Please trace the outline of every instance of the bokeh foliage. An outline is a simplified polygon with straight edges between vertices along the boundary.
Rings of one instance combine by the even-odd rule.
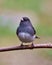
[[[50,21],[50,16],[46,14],[41,12],[41,9],[40,9],[41,5],[43,2],[46,2],[46,0],[0,0],[0,8],[4,10],[4,9],[8,9],[8,10],[11,9],[11,10],[17,10],[18,11],[18,10],[31,10],[37,13],[40,20],[40,22],[38,23],[37,27],[36,27],[37,33],[38,35],[43,35],[43,36],[46,35],[46,36],[52,36],[52,19],[51,19],[51,21]],[[5,34],[6,33],[7,36],[7,31],[8,31],[8,33],[11,33],[9,31],[12,31],[8,29],[7,27],[3,28],[0,26],[0,35]],[[51,17],[52,18],[52,16]],[[51,25],[50,25],[51,24]],[[13,32],[13,31],[12,32]]]
[[[30,11],[31,9],[32,12],[36,12],[39,18],[39,21],[36,27],[37,34],[40,36],[42,36],[43,37],[44,35],[44,37],[48,36],[52,36],[52,15],[44,13],[41,11],[41,4],[42,4],[48,0],[0,0],[0,9],[1,11],[8,10],[13,10],[17,11],[24,10],[25,11],[26,10]],[[4,46],[11,45],[15,44],[14,45],[18,43],[17,36],[16,35],[16,31],[12,31],[9,27],[10,24],[8,24],[4,27],[3,25],[2,27],[1,21],[2,23],[2,18],[0,14],[0,46],[1,46],[5,45]],[[46,50],[42,51],[41,56],[42,54],[45,58],[46,55],[46,57],[50,57],[52,59],[51,55],[52,57],[52,50],[50,50],[46,51],[48,50],[44,51]],[[10,22],[10,20],[7,21]],[[10,38],[7,37],[8,35],[9,37]],[[42,42],[44,41],[43,39]],[[41,37],[40,38],[41,41]],[[49,1],[50,1],[51,0],[49,0]],[[51,7],[52,7],[52,6],[51,5]],[[0,11],[0,13],[1,13],[1,12]],[[17,55],[16,54],[16,56],[17,56]]]

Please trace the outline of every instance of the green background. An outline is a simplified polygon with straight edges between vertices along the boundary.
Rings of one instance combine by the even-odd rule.
[[[15,20],[11,20],[13,19],[15,15],[12,13],[15,13],[16,15],[16,12],[18,17],[18,11],[19,13],[26,12],[26,13],[30,12],[30,17],[31,15],[33,17],[34,19],[36,16],[37,14],[37,20],[39,21],[35,24],[35,22],[32,22],[36,25],[34,25],[35,30],[36,28],[37,34],[40,38],[39,40],[35,40],[34,43],[52,43],[52,3],[51,5],[52,1],[50,0],[0,0],[0,47],[6,47],[4,46],[8,47],[6,46],[19,45],[17,44],[21,43],[17,37],[16,34],[16,30],[19,24],[18,19],[17,22],[18,22],[17,24]],[[40,56],[41,57],[42,57],[43,60],[41,61],[45,60],[44,62],[45,64],[43,65],[49,65],[47,64],[52,65],[52,61],[51,63],[52,57],[52,49],[39,49],[41,50],[36,50],[35,52],[35,49],[33,53],[35,53],[35,57],[37,52],[37,56],[38,56],[40,60],[41,62]],[[7,52],[9,53],[4,53],[2,54],[1,52],[0,57],[1,59],[0,64],[1,65],[5,65],[3,64],[8,65],[10,64],[8,63],[12,64],[9,62],[11,58],[8,59],[8,56],[10,57],[10,56],[14,57],[12,56],[16,56],[14,55],[16,54],[17,57],[17,54],[15,53],[17,53],[19,52],[14,52],[13,54],[13,52],[11,53]],[[35,16],[35,17],[33,16],[31,14],[31,11]],[[9,59],[7,60],[9,61],[4,61],[4,58],[7,58],[5,60]],[[4,54],[9,55],[7,56],[3,56],[6,55]],[[15,58],[16,62],[17,62],[17,61],[15,57],[13,59]],[[10,19],[10,15],[11,13],[11,17]],[[37,58],[37,62],[38,64],[38,60]],[[10,12],[7,14],[5,13]],[[25,53],[28,52],[27,50]],[[22,52],[21,52],[22,54],[24,53]],[[9,14],[9,18],[8,16]],[[15,65],[15,63],[13,64]],[[37,63],[36,65],[38,65]],[[14,63],[14,60],[13,61]],[[33,64],[33,61],[32,62]]]

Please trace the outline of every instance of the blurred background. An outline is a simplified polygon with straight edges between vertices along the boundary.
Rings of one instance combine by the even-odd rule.
[[[20,45],[20,43],[21,43],[16,35],[16,30],[20,22],[21,18],[25,16],[29,17],[33,25],[37,32],[37,34],[40,38],[41,39],[34,40],[34,42],[35,44],[40,43],[52,43],[52,0],[0,0],[0,47],[5,47],[9,46]],[[0,53],[0,65],[18,65],[16,64],[21,65],[52,65],[52,49],[35,49],[33,50],[29,50],[17,51],[13,51]]]

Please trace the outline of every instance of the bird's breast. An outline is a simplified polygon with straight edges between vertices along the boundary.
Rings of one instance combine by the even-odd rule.
[[[33,41],[35,36],[30,35],[29,33],[21,32],[18,34],[19,39],[23,42],[27,43],[28,42],[32,42]]]

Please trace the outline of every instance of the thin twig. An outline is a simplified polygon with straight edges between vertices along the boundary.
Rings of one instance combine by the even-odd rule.
[[[29,45],[18,46],[14,46],[8,47],[0,48],[0,52],[8,51],[19,50],[31,49],[44,48],[52,48],[52,44],[51,43],[45,44],[47,43],[43,44],[39,44]]]

